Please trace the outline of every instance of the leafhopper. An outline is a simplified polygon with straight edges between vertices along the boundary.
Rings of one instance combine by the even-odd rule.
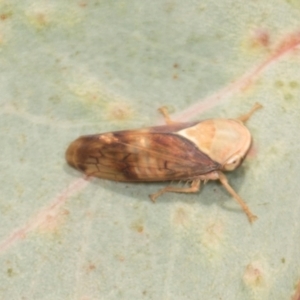
[[[235,119],[217,118],[194,122],[180,123],[171,120],[165,107],[160,109],[166,121],[166,125],[134,130],[128,130],[81,136],[70,144],[66,152],[66,159],[68,164],[88,175],[116,181],[131,182],[184,181],[190,182],[190,187],[180,187],[168,186],[149,196],[154,202],[158,197],[167,192],[188,193],[194,193],[199,191],[201,182],[205,183],[210,180],[219,180],[225,188],[244,210],[251,223],[257,218],[242,199],[229,184],[224,172],[233,170],[240,166],[250,148],[252,139],[250,132],[244,124],[256,110],[262,107],[257,102],[248,113]]]

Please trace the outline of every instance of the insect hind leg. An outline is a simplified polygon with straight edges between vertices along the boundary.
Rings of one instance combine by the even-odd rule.
[[[154,203],[158,197],[167,192],[186,193],[195,193],[199,191],[201,182],[199,179],[197,179],[192,181],[190,187],[178,187],[168,186],[160,190],[153,194],[149,195],[150,198]]]

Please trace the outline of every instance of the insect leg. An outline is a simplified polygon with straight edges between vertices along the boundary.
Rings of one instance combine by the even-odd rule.
[[[172,121],[170,117],[168,112],[168,108],[166,106],[162,106],[164,107],[161,107],[158,109],[159,111],[163,116],[165,120],[166,124],[168,124],[168,125],[176,123],[177,122]]]
[[[243,123],[247,121],[253,114],[255,111],[263,107],[261,104],[257,103],[255,103],[251,110],[247,113],[237,118],[237,120],[239,120],[243,122]]]
[[[168,186],[164,188],[153,194],[149,195],[150,198],[154,203],[158,197],[167,192],[187,193],[194,193],[199,191],[200,187],[200,183],[201,183],[200,179],[195,179],[197,180],[193,180],[190,186],[191,187],[178,187]]]
[[[253,215],[246,203],[242,200],[242,199],[234,190],[229,184],[227,179],[225,175],[222,172],[218,171],[219,179],[222,184],[226,189],[232,196],[240,205],[246,214],[250,222],[251,223],[257,219],[257,216]]]

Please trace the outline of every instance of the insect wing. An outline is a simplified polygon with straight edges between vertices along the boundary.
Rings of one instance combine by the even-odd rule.
[[[189,179],[195,178],[196,176],[208,173],[219,168],[219,164],[213,161],[206,155],[199,150],[193,143],[186,139],[173,133],[161,132],[156,132],[166,130],[153,130],[154,132],[147,130],[135,130],[131,131],[124,131],[87,136],[83,136],[74,141],[69,147],[66,154],[67,160],[69,164],[91,176],[120,181],[159,181]]]

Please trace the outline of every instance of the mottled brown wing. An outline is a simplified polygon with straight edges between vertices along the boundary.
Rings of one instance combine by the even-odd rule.
[[[83,136],[74,141],[69,147],[66,154],[66,158],[69,164],[89,175],[112,180],[121,181],[158,181],[191,179],[199,175],[205,174],[220,168],[219,164],[211,160],[207,155],[203,153],[190,141],[178,135],[154,128],[151,132],[149,129],[106,133],[97,135]],[[162,128],[167,126],[156,127]]]

